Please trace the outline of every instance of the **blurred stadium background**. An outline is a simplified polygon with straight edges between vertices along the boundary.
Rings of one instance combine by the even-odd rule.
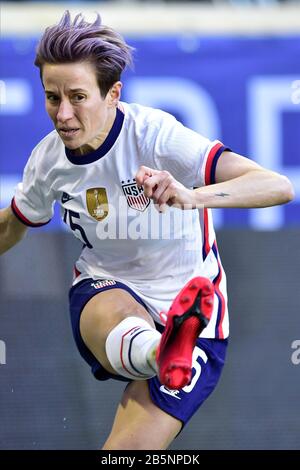
[[[1,144],[1,208],[8,205],[32,148],[52,128],[44,111],[43,96],[37,69],[33,66],[34,50],[37,39],[46,26],[56,23],[66,7],[73,12],[84,11],[91,19],[94,11],[99,11],[105,23],[119,30],[137,50],[135,70],[125,73],[123,100],[162,108],[171,112],[186,125],[212,138],[218,138],[237,152],[250,157],[268,167],[288,175],[296,189],[296,200],[287,206],[257,210],[216,210],[215,215],[219,245],[228,278],[231,319],[231,337],[227,363],[219,386],[172,445],[174,449],[299,449],[300,354],[293,355],[292,343],[300,338],[299,318],[300,212],[300,2],[267,0],[195,1],[186,2],[150,1],[119,1],[96,2],[1,2],[0,140]],[[71,337],[67,299],[73,262],[82,247],[65,232],[57,216],[45,229],[31,230],[23,242],[0,259],[0,340],[6,344],[6,357],[0,358],[0,449],[95,449],[102,445],[108,433],[123,385],[113,381],[101,383],[93,379],[86,364],[81,360]]]

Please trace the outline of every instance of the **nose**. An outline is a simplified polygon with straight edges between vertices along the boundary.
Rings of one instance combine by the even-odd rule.
[[[57,119],[57,121],[64,122],[72,118],[74,113],[73,112],[73,108],[71,103],[67,100],[62,100],[60,103],[56,117]]]

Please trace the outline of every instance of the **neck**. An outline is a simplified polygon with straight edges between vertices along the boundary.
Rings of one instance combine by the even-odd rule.
[[[101,129],[100,133],[91,141],[86,144],[83,145],[77,149],[76,148],[73,152],[75,156],[76,155],[80,156],[88,154],[97,149],[102,145],[109,133],[114,123],[116,116],[116,110],[115,107],[109,115],[105,125],[103,129]]]

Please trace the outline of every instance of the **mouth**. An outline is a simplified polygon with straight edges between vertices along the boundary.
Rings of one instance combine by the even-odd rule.
[[[58,130],[60,135],[65,138],[72,137],[76,135],[79,131],[81,129],[77,128],[67,128],[63,127],[65,128],[59,128]]]

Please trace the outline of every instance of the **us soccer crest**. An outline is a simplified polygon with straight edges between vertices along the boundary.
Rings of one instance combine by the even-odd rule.
[[[128,180],[126,184],[123,180],[122,185],[123,192],[126,198],[128,206],[134,209],[142,212],[146,210],[150,203],[150,199],[144,195],[144,191],[142,187],[138,187],[138,186],[134,178],[132,181]]]
[[[108,214],[108,202],[106,190],[105,188],[91,188],[87,190],[86,195],[87,208],[89,213],[92,217],[98,221],[102,221]]]

